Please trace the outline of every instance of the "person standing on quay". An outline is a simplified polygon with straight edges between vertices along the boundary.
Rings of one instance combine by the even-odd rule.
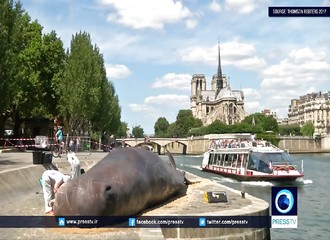
[[[81,174],[81,170],[80,161],[76,155],[75,153],[70,151],[70,152],[67,153],[67,159],[71,166],[71,172],[72,178],[74,178],[80,175]]]

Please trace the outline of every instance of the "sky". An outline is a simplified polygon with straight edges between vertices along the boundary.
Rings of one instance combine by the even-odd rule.
[[[42,33],[48,33],[54,29],[63,42],[65,48],[69,49],[72,36],[81,31],[89,32],[93,44],[98,46],[104,58],[108,79],[114,83],[122,111],[121,120],[127,123],[130,129],[136,126],[141,126],[146,134],[154,134],[154,125],[159,117],[165,117],[170,123],[174,122],[180,109],[190,109],[191,79],[193,74],[205,74],[207,81],[207,89],[211,89],[211,78],[217,72],[218,58],[218,42],[220,43],[222,71],[229,79],[231,88],[243,91],[245,98],[245,109],[248,115],[268,108],[280,118],[286,118],[291,100],[312,92],[326,92],[330,90],[330,17],[268,17],[268,7],[317,6],[330,6],[330,0],[164,0],[21,0],[23,7],[33,20],[37,20],[44,28]]]

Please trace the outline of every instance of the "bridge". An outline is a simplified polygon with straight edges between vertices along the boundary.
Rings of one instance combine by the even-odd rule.
[[[141,138],[127,138],[123,139],[117,139],[118,143],[120,141],[123,146],[136,147],[147,147],[151,150],[158,153],[159,154],[165,154],[165,148],[174,153],[175,153],[187,154],[187,149],[191,149],[193,140],[190,138],[147,138],[149,139]],[[191,151],[188,152],[191,153]]]

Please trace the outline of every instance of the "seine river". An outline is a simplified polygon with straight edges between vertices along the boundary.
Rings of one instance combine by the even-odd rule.
[[[300,170],[301,160],[303,160],[304,166],[304,171],[305,175],[303,181],[293,184],[298,187],[298,229],[271,229],[271,238],[276,240],[279,239],[307,239],[330,239],[330,154],[291,154],[294,162]],[[188,156],[175,155],[177,167],[186,171],[202,177],[207,178],[232,188],[239,190],[243,190],[249,194],[267,201],[270,205],[271,197],[271,187],[273,184],[269,182],[240,182],[214,174],[201,171],[200,169],[202,158],[201,156]]]

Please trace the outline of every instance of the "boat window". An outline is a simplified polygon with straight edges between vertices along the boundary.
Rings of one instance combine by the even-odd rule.
[[[220,154],[216,154],[215,157],[214,161],[214,165],[217,165],[219,161],[219,158]]]
[[[224,160],[224,155],[222,154],[220,154],[219,166],[223,166]]]
[[[213,164],[213,161],[215,154],[210,154],[209,164]]]
[[[271,160],[272,164],[273,165],[291,165],[292,163],[292,161],[290,155],[286,152],[280,152],[276,153],[272,152],[262,153],[258,152],[254,152],[250,154],[254,156],[258,159],[265,161],[268,165]]]
[[[224,165],[222,166],[228,166],[229,164],[229,154],[225,154],[224,159]]]
[[[212,161],[213,166],[216,162],[217,154],[214,154]]]
[[[233,154],[233,158],[232,167],[237,167],[238,165],[239,158],[239,154]]]
[[[277,157],[281,155],[281,152],[279,155],[276,153],[268,153],[252,152],[250,155],[250,161],[249,159],[248,169],[254,170],[267,173],[270,173],[274,170],[269,168],[269,164],[270,160],[274,165],[275,156],[277,156]]]
[[[217,163],[218,166],[222,165],[221,164],[222,154],[218,154]]]
[[[243,154],[243,162],[242,167],[244,167],[245,168],[248,160],[248,156],[250,155],[247,154]]]
[[[228,156],[229,155],[225,154],[223,156],[223,165],[221,166],[226,166],[228,160]]]
[[[253,170],[257,170],[259,163],[258,159],[254,156],[251,154],[249,159],[247,169]]]
[[[232,166],[232,164],[234,160],[234,154],[228,154],[228,159],[227,166]]]
[[[237,162],[236,167],[240,168],[244,158],[244,154],[238,154]]]

